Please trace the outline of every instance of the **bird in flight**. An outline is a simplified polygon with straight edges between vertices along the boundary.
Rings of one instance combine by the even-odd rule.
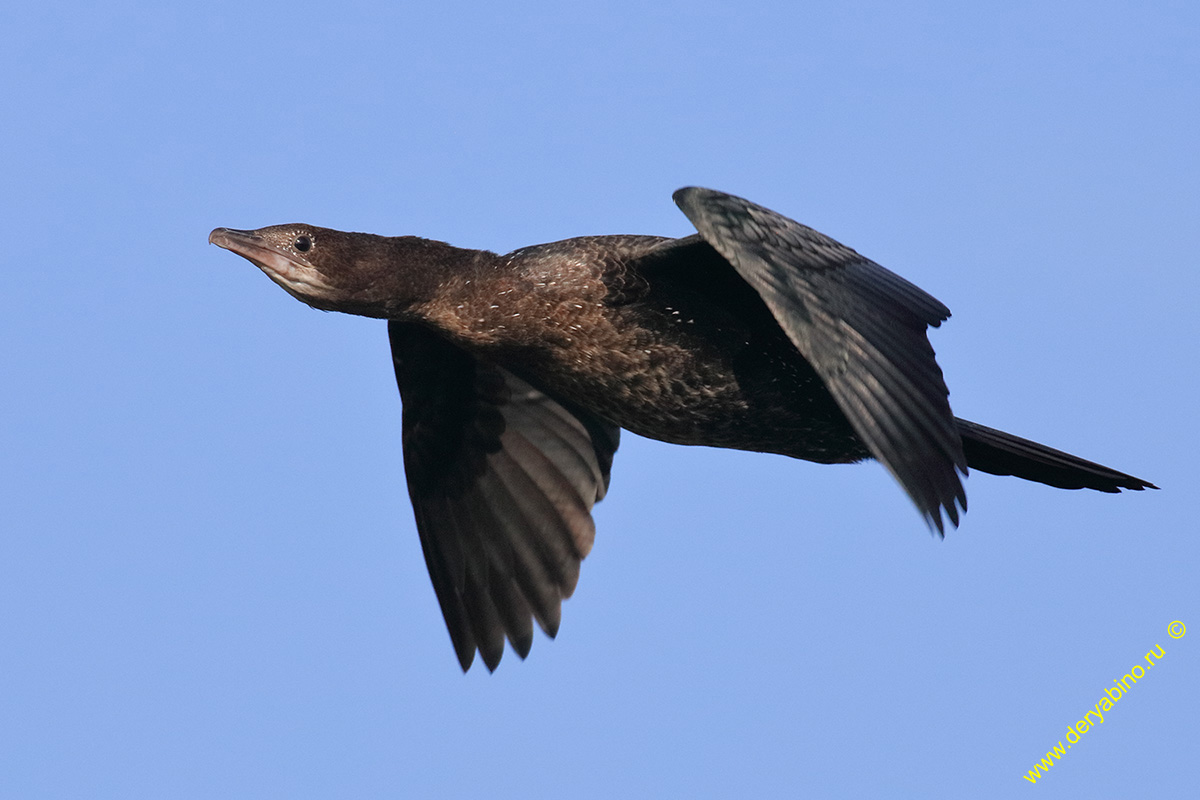
[[[943,535],[945,519],[956,526],[967,502],[961,479],[970,468],[1069,489],[1088,488],[1104,492],[1156,488],[1149,482],[1020,437],[955,417],[927,333],[951,315],[943,304],[908,281],[825,235],[754,203],[714,190],[689,186],[673,196],[698,233],[681,238],[634,235],[588,236],[528,247],[503,255],[410,236],[386,237],[290,223],[253,230],[215,229],[208,240],[251,261],[287,292],[314,308],[386,319],[402,410],[402,444],[407,482],[426,563],[461,668],[468,670],[477,650],[490,671],[500,663],[506,638],[522,659],[531,649],[534,620],[552,638],[560,625],[561,602],[572,594],[595,535],[591,509],[605,495],[621,428],[665,442],[775,453],[820,463],[846,463],[875,458],[894,476],[930,526]]]

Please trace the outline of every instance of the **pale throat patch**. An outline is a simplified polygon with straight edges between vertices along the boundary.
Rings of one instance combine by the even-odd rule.
[[[328,298],[333,290],[315,268],[297,262],[285,255],[269,247],[255,250],[252,259],[271,279],[291,294],[302,300],[309,298]]]

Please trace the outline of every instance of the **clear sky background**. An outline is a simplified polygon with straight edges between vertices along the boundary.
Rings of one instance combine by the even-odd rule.
[[[0,793],[4,798],[421,797],[1179,797],[1194,790],[1200,738],[1200,546],[1197,532],[1200,255],[1200,8],[1194,3],[377,3],[8,3],[0,14]],[[939,542],[879,465],[827,467],[776,457],[622,439],[596,542],[554,643],[539,634],[529,659],[460,674],[423,563],[401,471],[400,415],[383,322],[316,312],[290,298],[248,263],[205,243],[209,229],[298,221],[501,250],[588,233],[690,234],[669,195],[689,183],[735,192],[820,229],[910,279],[949,305],[955,316],[932,336],[957,414],[1046,442],[1159,483],[1163,491],[1104,496],[973,474],[964,525]],[[1155,644],[1167,655],[1034,786],[1021,777]],[[1184,639],[1167,637],[1173,619],[1192,626]]]

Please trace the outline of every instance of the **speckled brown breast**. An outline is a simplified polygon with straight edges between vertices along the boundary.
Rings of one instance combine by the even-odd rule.
[[[500,257],[469,286],[455,287],[460,302],[429,316],[441,332],[498,362],[550,394],[588,410],[633,433],[673,443],[717,446],[782,454],[828,463],[860,460],[868,455],[817,375],[783,333],[757,294],[722,260],[699,257],[691,262],[655,264],[654,252],[678,240],[645,236],[607,236],[581,238],[530,247]]]

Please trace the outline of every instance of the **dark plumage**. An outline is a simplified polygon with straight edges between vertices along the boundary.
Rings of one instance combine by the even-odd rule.
[[[1024,439],[954,417],[926,330],[949,317],[948,308],[906,280],[810,228],[739,198],[702,188],[676,191],[675,200],[700,233],[680,239],[646,236],[584,237],[525,248],[503,256],[412,237],[383,237],[296,224],[244,231],[216,228],[209,240],[252,261],[293,296],[317,308],[386,319],[403,407],[403,445],[407,479],[425,559],[461,666],[466,671],[478,650],[490,670],[500,662],[506,637],[523,658],[531,647],[533,618],[552,637],[558,629],[562,599],[571,596],[595,535],[590,508],[605,495],[620,428],[663,441],[776,453],[826,464],[876,458],[895,476],[930,525],[943,532],[943,513],[956,525],[967,501],[960,478],[970,467],[1056,486],[1113,492],[1154,487],[1145,481]]]

